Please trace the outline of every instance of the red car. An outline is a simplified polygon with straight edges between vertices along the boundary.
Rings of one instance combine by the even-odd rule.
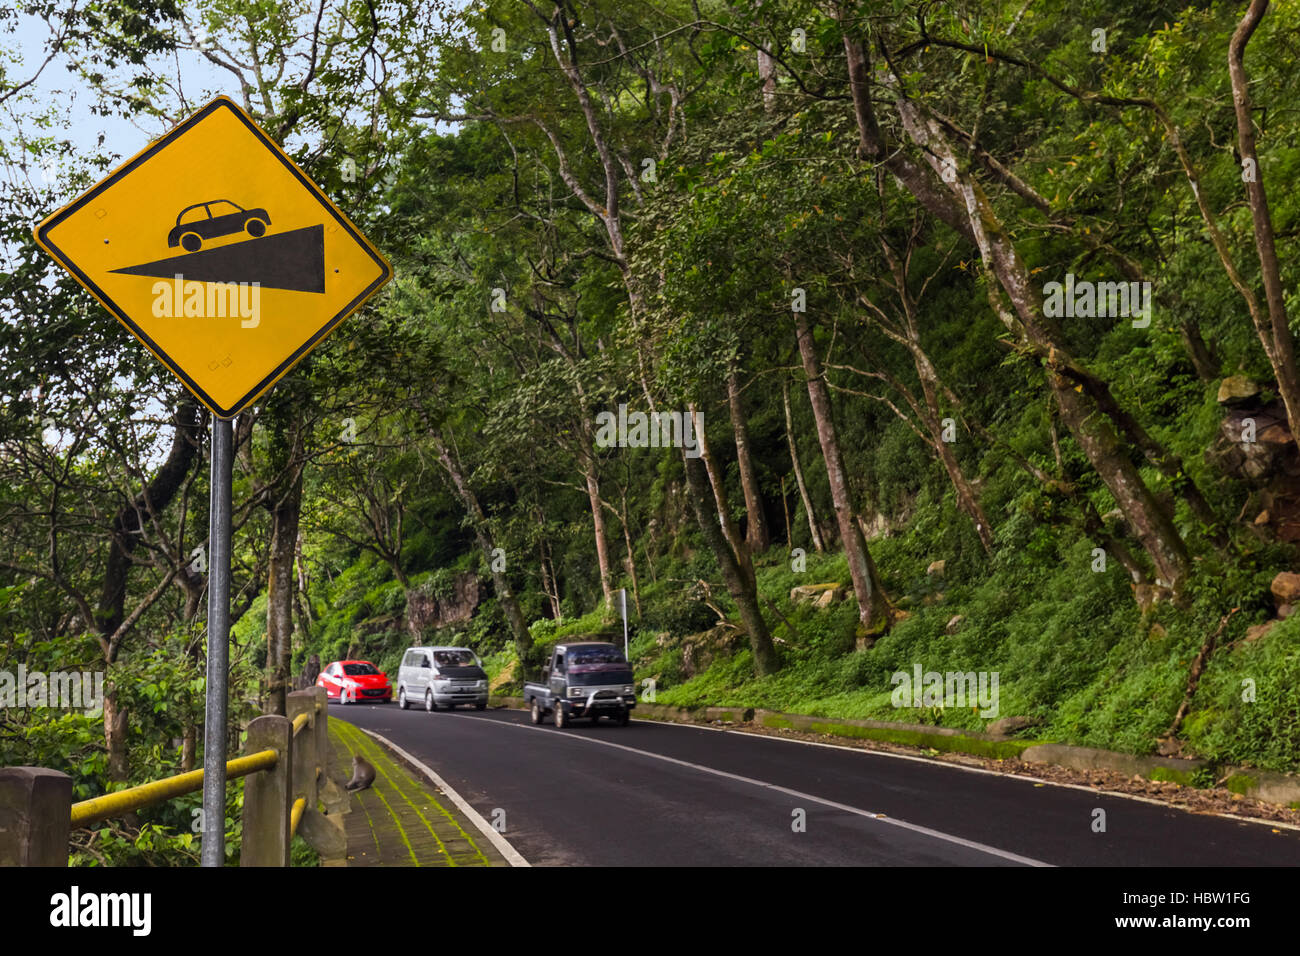
[[[392,688],[386,674],[377,669],[372,663],[362,660],[334,661],[322,671],[315,683],[326,690],[327,699],[344,703],[364,701],[386,703],[392,699]]]

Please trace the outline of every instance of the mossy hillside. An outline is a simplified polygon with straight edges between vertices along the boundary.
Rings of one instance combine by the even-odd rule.
[[[949,560],[942,578],[924,573],[932,559],[953,553],[926,535],[943,524],[921,506],[903,533],[871,543],[888,588],[907,613],[884,638],[867,650],[853,650],[856,613],[850,600],[825,609],[789,603],[789,589],[804,583],[850,583],[843,555],[808,554],[804,571],[795,571],[786,555],[768,554],[757,569],[761,594],[779,607],[789,623],[770,616],[784,665],[777,674],[755,679],[747,648],[718,658],[705,670],[688,678],[682,672],[678,641],[640,636],[632,643],[638,678],[655,677],[658,702],[672,707],[739,706],[837,718],[872,718],[984,731],[992,721],[973,708],[895,708],[891,675],[920,663],[924,671],[998,671],[999,715],[1037,717],[1036,738],[1140,754],[1154,753],[1185,693],[1189,668],[1206,637],[1235,606],[1206,669],[1182,731],[1189,755],[1294,771],[1300,751],[1300,633],[1300,621],[1283,622],[1259,642],[1243,642],[1244,630],[1267,614],[1267,584],[1278,556],[1274,549],[1262,548],[1234,568],[1206,568],[1185,606],[1158,605],[1144,616],[1135,605],[1121,569],[1112,561],[1104,571],[1094,572],[1092,543],[1063,533],[1045,541],[1038,529],[1021,541],[1014,521],[1001,530],[1012,546],[991,559],[984,579]],[[1241,699],[1246,680],[1254,680],[1255,701]],[[951,635],[947,624],[956,614],[963,617]]]
[[[718,645],[708,666],[691,675],[685,669],[684,648],[718,623],[716,614],[684,593],[673,568],[642,588],[643,619],[632,624],[630,650],[640,691],[653,679],[656,703],[677,707],[735,706],[829,718],[867,718],[985,732],[995,717],[981,715],[979,707],[894,707],[892,674],[922,671],[998,672],[998,715],[1035,717],[1034,739],[1151,755],[1182,700],[1191,663],[1205,639],[1234,607],[1181,729],[1188,755],[1282,771],[1296,770],[1300,744],[1300,618],[1281,623],[1259,642],[1243,642],[1244,630],[1267,614],[1265,595],[1277,554],[1264,547],[1234,567],[1207,568],[1183,607],[1161,604],[1144,615],[1135,604],[1123,572],[1115,561],[1094,572],[1092,542],[1067,532],[1044,536],[1041,527],[1009,521],[1000,529],[1001,547],[993,558],[963,559],[971,546],[941,501],[920,501],[907,528],[871,543],[891,596],[904,612],[890,632],[867,650],[855,650],[856,610],[851,598],[824,608],[790,601],[790,590],[806,584],[851,584],[842,553],[807,553],[799,563],[777,548],[757,560],[757,581],[783,664],[777,673],[757,679],[744,635]],[[594,612],[559,623],[540,619],[531,628],[538,650],[575,635],[620,641],[622,624]],[[513,650],[499,643],[488,664],[492,676],[515,664]],[[734,621],[738,615],[726,595],[715,590],[710,599]],[[1014,756],[1026,741],[988,748],[990,756]],[[944,749],[901,730],[893,741]],[[943,575],[926,574],[926,567],[940,556],[946,559]],[[1254,681],[1255,701],[1241,699],[1246,680]],[[841,724],[834,732],[861,735],[861,729]],[[949,634],[949,621],[962,618]]]

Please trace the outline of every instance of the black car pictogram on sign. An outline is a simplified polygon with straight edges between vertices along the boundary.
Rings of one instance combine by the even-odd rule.
[[[246,209],[231,201],[222,199],[203,202],[187,207],[178,215],[175,227],[169,232],[167,243],[169,247],[180,246],[188,252],[195,252],[200,249],[204,240],[244,232],[255,239],[263,236],[270,221],[269,215],[264,208]]]

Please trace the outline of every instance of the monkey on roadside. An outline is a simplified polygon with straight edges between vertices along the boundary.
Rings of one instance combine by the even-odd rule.
[[[360,755],[353,755],[353,772],[352,777],[346,785],[346,789],[350,791],[359,791],[370,787],[375,780],[376,772],[374,767]]]
[[[304,669],[303,678],[303,684],[304,688],[310,688],[315,685],[321,671],[319,654],[312,653]]]

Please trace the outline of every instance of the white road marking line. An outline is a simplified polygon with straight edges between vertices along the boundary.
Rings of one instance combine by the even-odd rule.
[[[360,726],[360,729],[403,757],[422,772],[440,789],[450,797],[452,801],[478,828],[513,867],[527,867],[531,866],[521,854],[439,775],[425,764],[390,740],[373,731]]]
[[[1121,798],[1200,816],[1214,816],[1226,819],[1300,832],[1300,825],[1280,821],[1215,811],[1208,811],[1171,803],[1155,798],[1119,791],[1105,790],[1086,785],[1050,780],[1030,775],[1001,771],[938,760],[933,758],[803,739],[758,733],[737,727],[730,728],[691,724],[652,718],[633,718],[641,724],[676,727],[689,730],[738,733],[750,738],[820,747],[870,756],[876,756],[922,763],[932,766],[1080,791],[1100,796]]]
[[[656,753],[586,736],[567,734],[552,734],[563,739],[602,745],[685,767],[690,769],[769,790],[908,830],[1024,865],[1038,867],[1051,867],[1051,864],[905,821],[767,782]],[[497,725],[535,731],[548,732],[547,728],[513,722],[505,722],[486,717],[475,717],[465,714],[455,714],[462,719],[486,721]]]

